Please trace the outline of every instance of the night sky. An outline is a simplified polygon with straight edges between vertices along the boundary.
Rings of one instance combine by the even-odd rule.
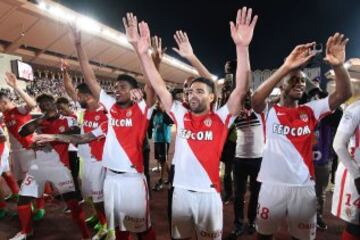
[[[60,3],[76,11],[89,16],[107,25],[124,32],[121,19],[128,11],[134,12],[140,20],[145,20],[149,23],[152,35],[156,34],[162,37],[165,44],[168,48],[167,54],[181,58],[170,49],[177,44],[173,39],[174,32],[179,29],[187,32],[195,52],[212,73],[222,77],[224,64],[227,59],[235,59],[235,48],[229,33],[229,21],[235,19],[237,9],[243,6],[252,7],[255,13],[260,16],[250,50],[252,69],[277,68],[296,44],[314,41],[325,43],[329,35],[337,31],[345,34],[350,40],[347,50],[347,58],[354,57],[360,57],[360,0],[253,0],[241,1],[225,0],[221,1],[199,0],[72,0],[61,0]]]

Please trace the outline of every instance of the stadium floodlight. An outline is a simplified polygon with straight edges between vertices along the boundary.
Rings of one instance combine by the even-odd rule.
[[[94,20],[90,18],[84,16],[80,16],[76,21],[76,24],[78,28],[87,32],[94,33],[99,33],[101,32],[101,28],[99,24]]]

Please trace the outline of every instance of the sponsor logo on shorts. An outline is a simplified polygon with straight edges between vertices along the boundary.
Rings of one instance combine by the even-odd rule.
[[[304,230],[314,229],[316,228],[316,224],[312,223],[299,223],[298,226],[299,229]]]
[[[60,182],[59,181],[58,186],[62,187],[66,185],[72,185],[73,184],[72,180],[67,180],[69,181]]]
[[[129,222],[136,223],[141,223],[145,222],[145,218],[137,218],[129,216],[125,216],[125,219],[124,220]]]
[[[222,230],[217,231],[213,232],[200,231],[200,235],[202,238],[206,238],[213,239],[220,238],[222,234]]]
[[[294,137],[306,135],[312,134],[311,133],[309,126],[307,125],[303,127],[290,127],[285,125],[279,124],[274,124],[273,127],[273,133],[284,135],[290,135]]]

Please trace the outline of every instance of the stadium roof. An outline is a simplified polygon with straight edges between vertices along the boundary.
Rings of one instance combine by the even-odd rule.
[[[37,1],[15,0],[0,0],[0,52],[22,56],[23,60],[32,63],[53,67],[58,65],[61,57],[69,58],[69,62],[72,69],[79,70],[79,65],[76,59],[76,55],[72,40],[69,33],[68,22],[75,22],[82,32],[82,41],[91,62],[97,75],[101,76],[114,78],[121,73],[130,73],[142,80],[142,75],[141,70],[135,54],[123,33],[111,28],[52,1],[45,0]],[[176,59],[166,55],[164,58],[160,68],[161,74],[167,82],[182,83],[189,75],[196,76],[197,72],[190,66]]]

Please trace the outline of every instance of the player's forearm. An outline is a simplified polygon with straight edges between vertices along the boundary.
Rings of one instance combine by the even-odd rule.
[[[35,132],[35,131],[39,126],[42,120],[41,118],[37,118],[37,119],[32,120],[20,127],[19,132],[18,132],[20,136],[24,137],[29,135]]]
[[[352,93],[351,92],[351,88],[350,77],[348,72],[344,66],[345,65],[334,66],[333,68],[335,76],[335,92],[330,95],[329,99],[329,103],[331,110],[334,110],[351,97]]]
[[[146,54],[141,54],[143,55],[139,55],[140,60],[144,74],[149,81],[156,94],[158,95],[166,110],[170,110],[172,102],[172,98],[166,87],[165,83],[157,69],[153,61],[150,56]]]
[[[27,106],[31,109],[35,108],[37,105],[36,101],[31,97],[22,89],[18,86],[17,85],[14,89],[14,90],[25,102]]]
[[[338,156],[338,158],[344,165],[352,176],[354,178],[359,178],[360,176],[360,168],[352,158],[349,152],[347,147],[349,140],[351,136],[348,134],[343,133],[338,131],[335,136],[333,143],[333,147],[335,151]]]
[[[90,64],[86,53],[81,44],[82,43],[76,43],[76,49],[82,72],[86,83],[96,98],[99,99],[100,95],[101,88],[98,82],[97,82],[95,74]]]
[[[198,60],[197,56],[194,54],[189,57],[187,57],[187,59],[190,63],[198,72],[200,76],[208,79],[212,80],[212,75],[199,59]]]
[[[85,134],[74,134],[70,135],[60,134],[55,134],[54,137],[54,141],[76,144],[83,144],[88,143],[96,139],[96,138],[93,134],[89,133]]]
[[[290,71],[286,66],[283,65],[277,70],[255,90],[254,94],[253,92],[251,103],[252,101],[252,107],[255,111],[259,113],[263,111],[266,103],[265,103],[267,98],[271,93],[272,91],[276,86]]]
[[[63,76],[65,89],[70,98],[74,101],[77,101],[76,92],[76,91],[72,83],[72,81],[67,70],[64,70],[63,72]]]
[[[236,86],[230,96],[227,104],[229,109],[230,114],[234,115],[238,115],[242,105],[242,103],[250,86],[251,72],[250,64],[248,47],[238,46],[236,47],[237,54],[237,58],[236,81]]]

